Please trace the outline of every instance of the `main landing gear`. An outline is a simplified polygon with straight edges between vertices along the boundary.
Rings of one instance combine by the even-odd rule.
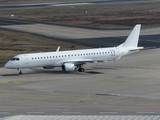
[[[78,71],[80,72],[84,72],[86,70],[83,68],[79,68]]]
[[[84,72],[85,70],[82,65],[78,65],[80,66],[77,66],[79,72]]]
[[[23,74],[21,69],[17,69],[19,70],[19,75],[22,75]]]

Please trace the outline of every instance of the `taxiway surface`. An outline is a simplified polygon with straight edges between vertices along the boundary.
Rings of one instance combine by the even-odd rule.
[[[54,114],[63,115],[96,115],[143,115],[151,115],[160,114],[160,108],[159,104],[160,96],[160,87],[159,89],[160,81],[160,67],[159,63],[160,55],[160,49],[154,49],[150,50],[145,50],[133,55],[124,57],[121,60],[105,63],[88,64],[84,66],[86,70],[84,73],[75,72],[71,73],[66,73],[62,72],[60,68],[56,68],[52,70],[46,70],[39,68],[27,69],[23,70],[24,74],[19,76],[17,70],[11,70],[3,68],[0,68],[0,89],[1,93],[0,106],[0,116],[16,115],[23,114],[39,114],[56,115]]]
[[[48,37],[46,38],[54,39],[58,40],[72,43],[82,45],[93,47],[111,47],[116,46],[124,42],[127,37],[131,31],[133,29],[127,30],[102,30],[90,29],[86,29],[82,28],[56,25],[40,24],[36,23],[32,23],[30,24],[26,22],[24,24],[20,22],[18,25],[14,24],[10,25],[0,25],[0,28],[5,29],[24,32],[29,33],[43,37]],[[149,47],[160,47],[160,44],[156,44],[160,42],[160,35],[159,30],[160,32],[160,27],[146,28],[143,29],[143,24],[142,26],[139,44],[140,46]],[[15,22],[14,19],[13,22]]]
[[[160,107],[159,103],[160,97],[160,87],[159,89],[160,81],[160,67],[159,63],[160,55],[160,49],[154,49],[150,50],[145,50],[131,56],[127,56],[117,61],[105,63],[89,64],[85,65],[86,72],[82,73],[77,72],[69,73],[65,73],[61,71],[61,68],[57,68],[52,70],[45,70],[41,68],[36,68],[23,70],[23,75],[19,76],[17,70],[11,70],[3,68],[0,68],[0,117],[12,115],[63,115],[151,115],[160,114]],[[31,22],[5,19],[1,19],[2,21],[1,28],[10,29],[20,31],[27,32],[45,37],[55,38],[59,40],[96,47],[115,46],[123,42],[130,32],[132,30],[108,30],[92,30],[77,28],[70,28],[62,26],[30,23]],[[150,47],[155,46],[159,47],[160,33],[159,35],[160,27],[147,29],[142,29],[140,39],[140,46],[148,46]]]
[[[86,72],[82,73],[77,72],[69,73],[65,73],[61,71],[61,68],[57,68],[52,70],[45,70],[41,68],[36,68],[23,70],[24,74],[22,76],[18,76],[18,71],[0,68],[0,107],[0,116],[17,115],[25,114],[28,115],[56,115],[107,115],[151,115],[160,113],[160,108],[159,104],[160,96],[159,82],[160,74],[159,75],[160,68],[159,64],[160,54],[160,49],[154,49],[152,50],[145,50],[133,55],[124,57],[117,61],[105,63],[89,64],[85,65]],[[47,37],[54,38],[68,42],[74,42],[78,44],[89,45],[93,47],[108,46],[115,46],[122,43],[126,38],[131,30],[96,30],[77,28],[73,28],[62,26],[42,24],[28,24],[24,25],[8,25],[0,26],[3,28],[26,32]],[[140,46],[159,46],[159,27],[155,27],[157,28],[141,29]]]
[[[28,8],[35,8],[48,7],[63,6],[70,6],[81,5],[96,4],[105,4],[116,3],[131,2],[142,2],[151,1],[149,0],[136,0],[132,1],[128,0],[97,0],[99,1],[94,0],[82,1],[81,0],[78,2],[54,2],[48,3],[50,2],[46,3],[40,3],[24,4],[20,4],[4,5],[0,5],[0,10],[16,9],[23,8],[23,9]]]

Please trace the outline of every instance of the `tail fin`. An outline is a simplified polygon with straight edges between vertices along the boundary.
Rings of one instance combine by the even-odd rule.
[[[141,24],[137,24],[133,29],[128,37],[124,43],[118,46],[119,47],[131,47],[136,48],[138,44],[139,36],[140,32]]]

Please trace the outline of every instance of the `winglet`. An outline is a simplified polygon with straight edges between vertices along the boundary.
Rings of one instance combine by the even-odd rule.
[[[56,51],[57,52],[59,52],[60,48],[60,47],[59,45]]]

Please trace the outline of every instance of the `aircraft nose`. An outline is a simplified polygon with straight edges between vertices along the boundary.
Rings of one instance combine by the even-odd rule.
[[[12,62],[8,62],[3,66],[6,68],[10,68],[12,64],[10,63]]]

